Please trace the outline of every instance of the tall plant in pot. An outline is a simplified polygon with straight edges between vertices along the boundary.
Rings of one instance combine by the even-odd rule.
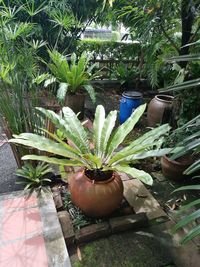
[[[105,111],[102,105],[97,106],[93,125],[94,129],[91,139],[79,120],[76,115],[70,108],[66,107],[62,108],[62,115],[58,115],[52,111],[41,108],[37,108],[39,112],[49,118],[70,142],[70,145],[64,142],[55,134],[49,133],[51,140],[39,135],[28,133],[23,133],[19,135],[15,135],[9,142],[39,149],[57,155],[58,157],[53,156],[51,157],[36,155],[28,155],[21,158],[24,160],[37,160],[67,166],[79,166],[83,168],[77,172],[70,178],[69,182],[72,201],[86,214],[90,216],[98,217],[106,215],[115,210],[119,205],[123,196],[123,185],[118,172],[123,172],[136,178],[149,185],[152,185],[153,181],[150,175],[143,171],[129,166],[129,163],[139,162],[137,161],[149,157],[161,156],[169,152],[169,149],[160,149],[164,135],[168,132],[170,127],[166,125],[161,126],[146,133],[118,152],[116,150],[133,128],[145,110],[146,106],[145,104],[137,108],[131,116],[123,124],[113,131],[117,117],[117,111],[111,111],[105,118]],[[91,140],[93,145],[90,145]]]
[[[95,66],[95,63],[89,67],[89,63],[90,57],[88,57],[86,53],[82,54],[78,60],[75,52],[71,56],[71,61],[72,62],[68,63],[67,58],[55,50],[51,51],[49,49],[48,53],[52,62],[47,64],[51,72],[52,76],[51,78],[45,81],[45,87],[46,87],[55,82],[59,83],[57,93],[57,97],[60,102],[69,107],[76,113],[81,112],[81,117],[83,117],[84,111],[84,106],[85,96],[84,91],[87,91],[89,95],[93,102],[95,102],[95,92],[93,87],[90,82],[96,76],[91,74]]]

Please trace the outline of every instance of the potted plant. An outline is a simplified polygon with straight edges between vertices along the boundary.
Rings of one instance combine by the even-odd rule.
[[[195,155],[198,151],[200,131],[200,116],[198,116],[193,119],[183,126],[178,128],[171,133],[166,139],[163,146],[173,147],[169,154],[162,157],[161,160],[162,171],[165,177],[177,181],[182,181],[183,179],[188,177],[184,173],[187,168],[193,163],[195,159]]]
[[[127,90],[131,90],[133,86],[133,82],[139,77],[139,72],[138,68],[133,66],[131,67],[130,67],[123,63],[121,63],[115,67],[112,71],[112,77],[118,80],[119,81],[122,88]]]
[[[78,117],[83,119],[85,98],[84,90],[86,90],[94,104],[95,100],[95,94],[94,89],[90,82],[96,76],[91,74],[92,71],[95,66],[95,63],[89,67],[89,63],[90,57],[86,53],[82,53],[78,61],[75,52],[71,56],[71,63],[69,64],[66,57],[61,54],[57,51],[54,50],[52,51],[49,50],[48,52],[52,62],[47,65],[51,72],[52,76],[44,82],[46,87],[55,82],[60,83],[57,92],[57,96],[58,100],[66,106],[70,107],[75,113],[80,113],[82,114]]]
[[[169,152],[169,149],[160,149],[163,140],[162,136],[166,134],[170,128],[168,125],[163,125],[148,132],[143,135],[118,152],[116,150],[133,128],[145,110],[146,104],[137,108],[129,118],[121,125],[113,131],[117,117],[117,111],[111,111],[105,118],[105,111],[102,105],[97,106],[93,126],[93,131],[92,138],[89,137],[87,132],[73,111],[68,107],[63,107],[61,116],[52,111],[41,108],[36,108],[40,113],[51,120],[55,125],[70,142],[71,146],[59,138],[57,134],[48,133],[52,139],[32,133],[23,133],[19,135],[14,135],[14,139],[9,140],[9,142],[35,148],[42,151],[57,155],[50,157],[38,155],[27,155],[22,158],[24,160],[36,160],[66,166],[78,166],[83,168],[77,172],[69,179],[69,186],[72,200],[86,215],[97,217],[104,216],[115,210],[119,205],[123,197],[123,185],[120,176],[117,172],[123,172],[136,178],[149,185],[152,185],[153,181],[150,175],[143,171],[129,166],[129,163],[139,162],[137,161],[149,157],[161,156]],[[91,146],[89,139],[94,144]]]

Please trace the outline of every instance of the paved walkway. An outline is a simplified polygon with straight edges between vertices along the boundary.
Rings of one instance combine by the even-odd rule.
[[[5,194],[0,196],[0,218],[1,222],[0,231],[0,267],[66,267],[71,266],[68,254],[60,225],[58,219],[51,193],[48,190],[44,192],[43,191],[40,197],[34,194],[28,198],[22,191],[20,191],[7,195]]]

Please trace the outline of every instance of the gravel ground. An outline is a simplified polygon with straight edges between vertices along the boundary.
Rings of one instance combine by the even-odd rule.
[[[1,161],[0,168],[0,193],[4,193],[18,190],[23,189],[23,186],[19,185],[16,184],[16,181],[17,177],[15,174],[17,167],[12,151],[9,145],[10,144],[4,144],[4,145],[0,147],[0,163]]]

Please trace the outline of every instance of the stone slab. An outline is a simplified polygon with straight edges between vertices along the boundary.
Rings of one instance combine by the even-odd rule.
[[[131,206],[133,206],[135,213],[146,213],[147,216],[149,220],[150,220],[162,217],[167,217],[167,215],[163,210],[157,201],[139,180],[135,179],[131,179],[133,180],[129,180],[123,181],[124,189],[124,196]]]
[[[65,210],[66,211],[62,211],[58,212],[58,216],[61,226],[63,234],[63,235],[65,239],[66,244],[69,245],[73,244],[74,238],[75,238],[75,234],[73,228],[73,227],[69,213]]]
[[[117,217],[109,219],[109,223],[112,230],[112,233],[115,233],[130,230],[134,230],[140,228],[149,226],[148,225],[148,219],[145,213],[141,213],[132,215]]]
[[[111,230],[109,225],[107,222],[103,222],[98,224],[93,224],[80,229],[75,232],[75,236],[77,243],[81,243],[91,241],[96,239],[99,238],[109,236],[107,235],[111,234]]]

